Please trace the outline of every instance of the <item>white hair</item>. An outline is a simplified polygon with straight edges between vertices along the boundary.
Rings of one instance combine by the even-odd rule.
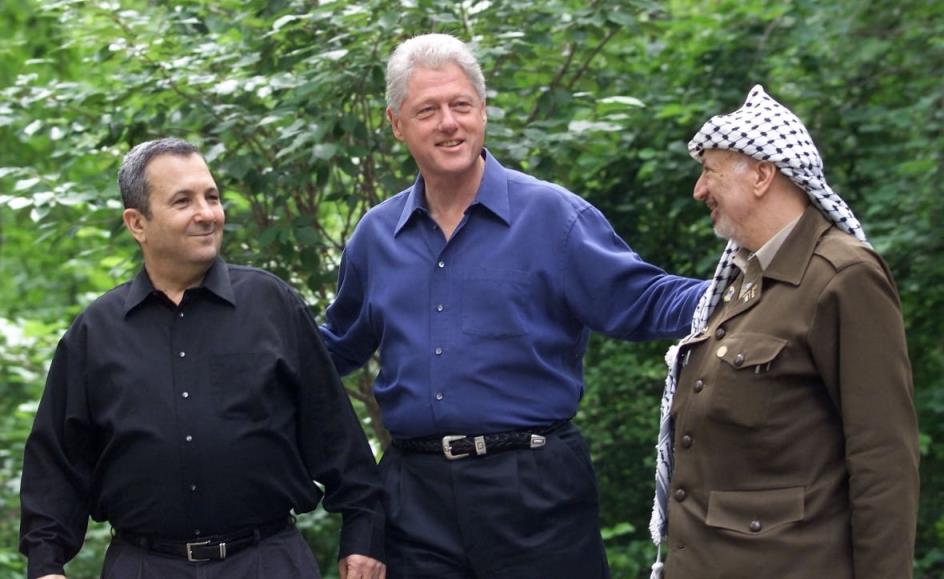
[[[434,33],[414,37],[401,43],[395,50],[388,61],[386,73],[386,94],[387,106],[397,115],[406,96],[410,76],[417,67],[439,69],[454,62],[465,74],[473,86],[478,96],[484,101],[486,96],[485,80],[479,63],[468,45],[452,35]]]

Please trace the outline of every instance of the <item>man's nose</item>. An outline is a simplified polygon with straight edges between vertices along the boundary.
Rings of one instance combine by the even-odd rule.
[[[449,106],[444,106],[440,118],[440,130],[445,131],[453,131],[457,126],[457,121],[454,113]]]
[[[695,200],[702,201],[704,200],[707,194],[707,187],[705,186],[703,176],[699,176],[699,177],[694,186],[693,191],[693,197]]]
[[[203,198],[199,198],[194,201],[194,220],[201,221],[211,220],[211,208],[209,202]]]

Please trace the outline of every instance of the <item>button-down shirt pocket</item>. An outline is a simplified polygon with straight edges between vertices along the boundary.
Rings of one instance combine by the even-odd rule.
[[[209,369],[212,388],[221,416],[226,419],[259,422],[269,419],[272,412],[272,386],[274,360],[265,354],[253,353],[235,353],[209,356]]]
[[[748,535],[763,535],[771,532],[780,527],[803,520],[805,512],[805,488],[801,486],[780,489],[741,491],[710,491],[705,523],[709,526],[725,529]]]
[[[714,343],[715,351],[711,354],[720,360],[716,382],[717,386],[709,412],[713,419],[749,428],[756,428],[765,425],[771,397],[776,386],[777,359],[787,345],[787,340],[768,335],[753,333],[739,333]]]
[[[526,321],[530,286],[529,275],[526,271],[507,269],[471,268],[466,271],[462,287],[462,308],[461,323],[462,331],[467,334],[491,338],[500,338],[524,335],[528,333]]]

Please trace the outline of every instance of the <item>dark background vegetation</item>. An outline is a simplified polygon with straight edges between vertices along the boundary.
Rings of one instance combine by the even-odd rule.
[[[53,346],[73,317],[95,296],[133,275],[139,264],[135,245],[122,229],[115,175],[121,155],[142,140],[173,134],[200,143],[224,193],[229,216],[224,251],[229,260],[270,268],[303,292],[318,316],[331,297],[340,250],[364,210],[411,183],[416,167],[383,123],[383,71],[386,58],[399,41],[421,32],[446,31],[472,41],[483,63],[490,91],[487,145],[505,164],[560,183],[598,205],[639,254],[675,273],[709,276],[723,244],[712,235],[705,210],[689,197],[699,169],[686,153],[686,141],[710,115],[736,109],[758,81],[805,120],[825,159],[828,179],[857,213],[899,282],[913,365],[922,439],[922,492],[915,576],[929,578],[944,574],[944,419],[944,353],[940,332],[944,314],[941,187],[944,137],[944,2],[922,1],[702,0],[644,1],[271,0],[163,1],[2,0],[0,4],[0,558],[0,576],[22,576],[25,561],[16,553],[20,460]],[[590,440],[602,496],[604,533],[615,577],[643,577],[654,550],[646,539],[665,344],[627,344],[595,337],[586,361],[587,392],[577,419]],[[331,578],[338,521],[322,512],[301,517],[302,528]],[[369,393],[370,369],[346,382],[379,453],[386,436]],[[74,578],[97,577],[108,528],[94,525],[83,552],[68,569]]]

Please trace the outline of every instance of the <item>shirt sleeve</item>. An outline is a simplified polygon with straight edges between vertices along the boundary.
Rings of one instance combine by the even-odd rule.
[[[300,375],[299,402],[299,447],[311,477],[325,487],[324,506],[327,511],[341,513],[343,518],[339,558],[354,554],[365,555],[379,560],[383,559],[384,518],[378,468],[365,434],[319,334],[318,328],[305,305],[301,304],[296,312],[297,356]]]
[[[356,262],[353,249],[353,238],[343,253],[340,267],[337,293],[334,301],[328,308],[325,315],[326,321],[320,329],[324,343],[337,370],[341,375],[345,375],[365,365],[379,345],[370,325],[369,310],[365,287]]]
[[[590,205],[577,214],[565,240],[561,272],[567,305],[588,328],[614,337],[629,340],[680,338],[689,332],[695,308],[701,296],[707,288],[707,282],[671,275],[641,259],[615,232],[602,214]]]
[[[89,518],[89,496],[94,462],[93,433],[86,404],[84,358],[80,327],[77,323],[58,344],[32,430],[26,442],[20,495],[21,503],[20,551],[28,558],[28,579],[63,572],[63,565],[75,556],[83,544]]]
[[[813,355],[824,382],[840,412],[845,440],[845,458],[849,476],[849,498],[852,516],[853,562],[856,579],[878,579],[890,577],[911,578],[919,484],[918,471],[918,434],[910,366],[898,296],[889,276],[877,263],[858,263],[841,270],[827,286],[820,298],[810,340]]]

